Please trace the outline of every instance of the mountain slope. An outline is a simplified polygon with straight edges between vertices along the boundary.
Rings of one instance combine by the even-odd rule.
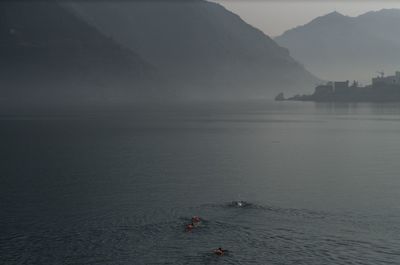
[[[130,51],[122,48],[110,38],[105,37],[95,29],[64,8],[53,2],[7,2],[1,1],[0,6],[0,70],[2,74],[0,81],[0,98],[5,102],[33,102],[46,104],[51,103],[82,101],[109,101],[128,98],[135,100],[147,94],[147,90],[156,77],[155,69],[137,55]]]
[[[73,7],[80,16],[95,26],[105,34],[111,37],[126,47],[138,52],[140,56],[154,65],[164,73],[166,78],[174,81],[178,89],[185,97],[200,98],[245,98],[269,96],[273,95],[279,91],[295,91],[312,86],[316,78],[304,69],[301,65],[291,58],[287,50],[278,46],[275,42],[258,30],[245,23],[236,15],[226,10],[220,5],[200,0],[188,0],[184,1],[153,1],[81,2],[73,4]]]
[[[275,39],[279,44],[289,49],[294,58],[303,62],[308,69],[321,78],[327,80],[339,80],[355,79],[365,82],[370,82],[370,77],[376,74],[376,71],[381,70],[392,72],[400,68],[400,29],[398,26],[400,22],[400,10],[393,9],[371,12],[355,17],[348,17],[335,12],[315,19],[306,25],[295,28],[286,32]]]

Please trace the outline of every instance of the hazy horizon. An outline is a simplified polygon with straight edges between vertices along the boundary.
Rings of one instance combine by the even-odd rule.
[[[258,0],[251,0],[247,1],[237,0],[212,0],[212,2],[216,2],[222,5],[229,10],[235,13],[248,23],[261,30],[270,37],[275,37],[280,35],[290,29],[306,24],[317,17],[322,16],[335,11],[347,16],[358,16],[370,11],[377,11],[383,9],[400,9],[400,2],[394,1],[355,1],[347,2],[338,0],[334,1],[329,0],[325,1],[305,0],[294,1],[288,0],[279,1],[275,0],[268,0],[264,1]]]
[[[155,264],[200,265],[204,264],[335,265],[361,264],[366,265],[400,264],[400,213],[398,203],[400,199],[400,146],[397,142],[400,126],[400,2],[350,1],[175,0],[0,0],[0,201],[0,250],[0,264],[15,265],[108,265]],[[368,11],[395,7],[399,9],[374,12],[356,18],[330,13],[335,10],[345,15],[355,16]],[[285,30],[307,23],[317,17],[312,23],[273,38]]]

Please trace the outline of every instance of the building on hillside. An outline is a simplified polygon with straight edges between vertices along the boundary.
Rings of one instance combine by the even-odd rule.
[[[349,88],[349,82],[348,80],[346,81],[339,81],[333,82],[333,88],[335,93],[347,92]]]
[[[329,82],[325,85],[320,85],[315,88],[315,93],[318,94],[328,94],[333,93],[334,89],[333,91],[333,83],[331,82]]]
[[[384,76],[384,72],[380,74],[382,75],[374,78],[372,78],[372,85],[373,87],[388,86],[400,86],[400,71],[396,71],[395,75],[391,76]]]

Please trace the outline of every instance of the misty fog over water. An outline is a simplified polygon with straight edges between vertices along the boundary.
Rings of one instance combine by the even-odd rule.
[[[398,157],[400,150],[397,138],[400,127],[400,104],[333,104],[253,102],[245,104],[185,106],[161,109],[112,112],[95,112],[54,114],[6,115],[1,116],[2,162],[1,206],[2,210],[0,246],[2,250],[0,261],[4,264],[206,264],[394,264],[399,262],[399,200]],[[192,215],[200,215],[205,221],[192,233],[184,233],[184,226]],[[217,245],[229,249],[231,253],[221,259],[210,254]],[[232,207],[229,202],[242,199],[250,204],[244,208]]]
[[[249,20],[246,2],[191,0],[141,1],[7,1],[0,2],[0,264],[12,265],[135,264],[218,264],[330,265],[351,264],[369,265],[400,264],[400,163],[400,102],[400,9],[387,9],[349,16],[337,12],[325,13],[274,38],[251,22],[262,18],[258,9]],[[265,22],[280,16],[272,25],[278,32],[285,23],[278,25],[283,17],[295,22],[300,9],[291,9],[281,13],[284,6],[293,6],[294,1],[265,1],[280,8],[266,12]],[[362,2],[354,1],[352,10],[366,10]],[[298,17],[317,13],[317,7]],[[236,14],[223,6],[238,7]],[[343,1],[335,2],[343,8]]]

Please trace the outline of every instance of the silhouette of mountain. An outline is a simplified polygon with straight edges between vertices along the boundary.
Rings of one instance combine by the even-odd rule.
[[[270,38],[257,29],[247,24],[238,16],[228,11],[218,4],[200,0],[187,0],[183,1],[103,1],[94,3],[88,2],[77,2],[71,5],[79,15],[106,35],[110,36],[121,44],[135,51],[147,61],[154,65],[163,73],[165,78],[174,81],[177,88],[184,97],[197,98],[251,98],[275,95],[279,91],[286,91],[290,92],[312,87],[316,79],[289,55],[288,50],[279,46]]]
[[[356,79],[366,83],[370,83],[370,79],[378,71],[384,70],[389,72],[393,72],[400,68],[400,29],[398,26],[400,22],[400,10],[394,9],[388,9],[384,10],[371,12],[355,17],[345,16],[336,12],[331,13],[317,18],[305,25],[289,30],[275,39],[279,44],[289,49],[293,57],[303,63],[308,69],[319,77],[325,80],[339,80]]]
[[[26,103],[52,103],[57,104],[61,102],[94,101],[134,100],[149,94],[147,90],[158,79],[155,69],[130,50],[123,48],[111,39],[104,36],[94,28],[55,2],[7,2],[1,1],[0,6],[0,71],[2,75],[0,79],[0,96],[2,104],[13,102]]]

